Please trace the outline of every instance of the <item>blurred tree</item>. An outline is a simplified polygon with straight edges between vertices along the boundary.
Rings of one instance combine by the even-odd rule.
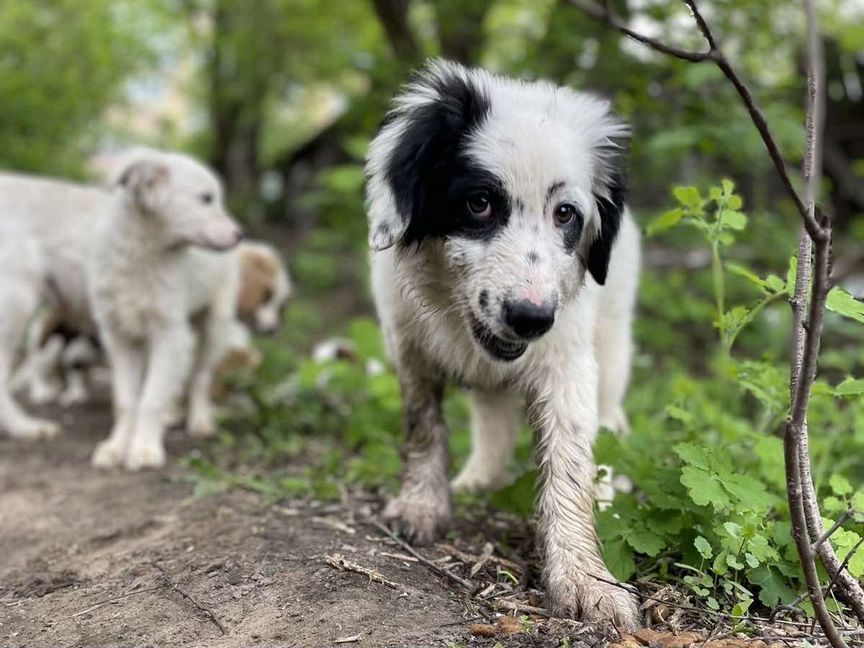
[[[107,107],[122,98],[127,80],[149,68],[156,60],[152,39],[158,28],[160,12],[155,1],[91,0],[84,3],[74,0],[41,0],[30,2],[0,2],[0,161],[0,165],[21,170],[73,175],[82,174],[84,160],[100,133],[101,119]]]

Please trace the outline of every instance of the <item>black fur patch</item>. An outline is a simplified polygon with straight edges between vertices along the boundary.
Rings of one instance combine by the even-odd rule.
[[[490,101],[483,90],[455,74],[445,73],[430,76],[421,74],[414,81],[432,88],[437,93],[437,100],[409,109],[395,118],[407,122],[386,166],[386,179],[395,197],[398,212],[408,223],[401,245],[408,246],[431,237],[461,236],[488,239],[507,222],[512,205],[499,179],[466,158],[463,153],[467,138],[487,119],[490,109]],[[482,221],[472,218],[466,207],[467,198],[475,192],[486,192],[493,210],[492,218]]]
[[[598,284],[603,285],[607,277],[609,263],[613,246],[620,228],[626,196],[626,188],[623,173],[620,169],[616,169],[610,181],[608,188],[608,197],[595,197],[601,222],[601,234],[589,248],[587,267],[589,271]]]
[[[550,204],[555,194],[559,190],[564,187],[565,183],[564,181],[557,181],[551,185],[547,190],[544,202],[544,207],[547,211],[550,206]]]
[[[527,253],[526,258],[529,264],[535,265],[539,260],[539,256],[536,251],[532,250]]]
[[[480,292],[478,300],[479,306],[480,304],[481,309],[485,310],[488,305],[488,291],[484,289]]]

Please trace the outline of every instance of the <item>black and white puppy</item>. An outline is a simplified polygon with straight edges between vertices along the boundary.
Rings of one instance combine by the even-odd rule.
[[[370,149],[367,166],[373,290],[388,349],[400,377],[404,405],[405,469],[401,494],[384,510],[388,521],[414,542],[430,542],[447,527],[451,515],[447,436],[441,405],[443,386],[448,379],[471,388],[473,453],[452,487],[466,489],[495,486],[505,479],[523,400],[537,439],[537,462],[542,476],[537,500],[548,602],[555,613],[591,620],[610,619],[623,628],[638,624],[637,604],[628,592],[615,584],[601,557],[593,523],[595,470],[592,447],[599,424],[623,431],[627,423],[621,406],[629,375],[632,315],[639,267],[639,233],[626,211],[620,167],[628,128],[611,114],[606,101],[547,83],[524,83],[442,61],[429,63],[400,94]]]

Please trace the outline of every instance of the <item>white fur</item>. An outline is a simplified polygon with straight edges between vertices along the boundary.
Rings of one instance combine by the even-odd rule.
[[[211,172],[188,156],[146,150],[132,160],[123,175],[108,214],[94,235],[91,257],[87,269],[89,293],[111,368],[115,419],[111,434],[95,450],[92,463],[100,467],[122,465],[131,470],[164,465],[163,434],[188,380],[190,384],[188,426],[192,434],[206,435],[214,432],[210,391],[213,366],[221,357],[233,326],[238,284],[237,252],[229,251],[240,239],[239,229],[224,209],[220,184]]]
[[[622,402],[629,374],[631,323],[639,264],[639,233],[628,213],[624,215],[605,286],[600,286],[587,274],[583,261],[601,226],[593,195],[603,194],[610,172],[610,152],[627,129],[609,114],[607,102],[545,83],[525,84],[441,62],[432,65],[427,75],[458,74],[484,90],[492,107],[488,118],[470,137],[467,149],[471,159],[500,178],[509,195],[520,198],[525,209],[514,209],[505,228],[488,241],[457,237],[428,239],[406,251],[393,247],[407,227],[386,179],[386,165],[413,109],[439,98],[422,80],[398,99],[395,114],[371,145],[367,168],[373,293],[389,353],[400,376],[408,435],[403,490],[385,509],[385,516],[416,540],[429,541],[446,526],[450,513],[447,467],[446,432],[440,406],[442,383],[451,378],[471,388],[473,452],[452,487],[468,490],[501,484],[514,443],[519,403],[523,397],[538,441],[537,456],[542,479],[537,501],[545,560],[544,577],[552,611],[590,619],[605,618],[629,628],[638,622],[637,608],[629,594],[616,584],[603,563],[593,526],[594,464],[591,449],[600,423],[621,430],[627,428]],[[498,314],[504,298],[513,295],[536,302],[557,297],[555,325],[513,362],[496,361],[475,341],[470,328],[474,317],[497,335],[507,336]],[[556,200],[575,203],[586,218],[576,258],[565,253],[546,198],[548,186],[564,181]],[[488,292],[489,309],[477,307],[480,291]],[[537,252],[537,263],[526,261],[529,251]]]

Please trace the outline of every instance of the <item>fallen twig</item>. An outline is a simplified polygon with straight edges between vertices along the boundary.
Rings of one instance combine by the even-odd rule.
[[[477,562],[480,558],[479,556],[462,550],[451,544],[445,543],[439,543],[435,546],[451,554],[466,564],[472,564]],[[514,571],[523,572],[524,566],[507,559],[493,554],[489,557],[488,562],[500,565]]]
[[[398,584],[385,578],[378,570],[365,567],[355,562],[349,560],[340,554],[323,556],[324,563],[339,570],[353,572],[367,576],[371,582],[376,582],[394,589],[399,589]]]
[[[436,564],[419,553],[409,544],[400,538],[387,527],[376,519],[368,519],[369,523],[387,536],[420,562],[433,571],[438,574],[444,576],[457,583],[469,592],[473,592],[475,588],[474,583],[458,576]]]
[[[334,640],[334,644],[339,644],[359,642],[363,635],[363,632],[353,636],[341,638]]]
[[[154,588],[138,589],[103,600],[79,612],[75,613],[67,618],[73,618],[85,615],[107,605],[126,598],[137,595],[157,591],[162,587],[152,587]]]
[[[152,562],[150,564],[160,572],[167,585],[176,592],[186,599],[195,607],[209,618],[217,627],[223,635],[228,634],[228,630],[212,610],[198,602],[193,596],[181,588],[170,576],[163,566],[158,563]]]
[[[547,617],[551,616],[548,610],[544,608],[529,605],[507,600],[497,599],[499,600],[493,600],[494,608],[498,610],[506,610]]]

